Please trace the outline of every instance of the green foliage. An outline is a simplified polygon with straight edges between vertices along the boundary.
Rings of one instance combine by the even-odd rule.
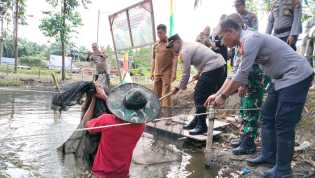
[[[152,48],[150,45],[149,47],[136,49],[128,51],[128,55],[129,57],[133,62],[132,66],[128,66],[131,70],[132,75],[143,76],[150,76],[151,68]],[[113,49],[109,46],[108,46],[103,50],[108,57],[109,62],[112,66],[112,68],[116,68],[116,64],[117,66],[115,55]],[[118,54],[120,57],[121,60],[127,51],[122,51]]]
[[[80,61],[86,61],[88,50],[86,47],[82,46],[78,47],[78,48],[71,43],[65,47],[66,55],[71,55],[71,51],[75,51],[77,54]],[[49,53],[53,55],[62,55],[61,44],[56,42],[54,43],[52,43],[49,48]]]
[[[53,55],[62,55],[61,46],[61,44],[56,42],[54,43],[52,43],[49,49],[49,53]],[[65,49],[66,51],[68,50],[66,49]]]
[[[82,61],[86,61],[87,57],[88,49],[86,47],[82,46],[81,45],[78,49],[79,56],[79,60]]]
[[[142,68],[136,68],[138,69],[133,69],[131,70],[131,74],[134,76],[144,76],[145,74],[145,70]]]
[[[142,48],[136,51],[135,50],[133,56],[134,62],[134,66],[135,64],[136,69],[142,69],[139,71],[135,71],[137,72],[141,75],[149,76],[150,75],[151,67],[152,52],[152,48],[150,47],[146,47],[148,48]]]
[[[51,70],[46,68],[38,67],[33,67],[32,65],[31,69],[18,69],[18,73],[16,75],[22,76],[27,75],[31,75],[38,76],[40,74],[42,76],[49,76],[49,78],[52,73],[57,73],[60,71],[58,70]],[[10,74],[14,72],[14,66],[8,65],[2,65],[4,64],[0,65],[0,74],[4,74],[8,73]]]
[[[0,1],[4,3],[4,8],[6,13],[4,15],[4,20],[9,22],[12,21],[13,13],[13,8],[15,5],[13,0],[2,0]],[[19,23],[23,25],[26,25],[26,1],[28,0],[17,0],[19,4],[18,9],[19,7],[18,11],[19,13],[18,12]]]
[[[18,53],[20,57],[23,56],[31,56],[36,55],[47,56],[48,50],[47,46],[38,44],[25,39],[20,39],[18,48],[19,52]],[[9,57],[13,58],[14,56],[14,46],[13,37],[11,36],[6,36],[8,37],[4,38],[3,45],[3,56],[5,57]]]
[[[81,20],[80,16],[78,12],[72,12],[65,17],[66,19],[66,25],[64,28],[63,23],[63,16],[55,12],[49,17],[44,18],[41,23],[39,27],[46,36],[55,38],[57,42],[58,41],[61,40],[61,34],[64,34],[64,39],[66,43],[67,43],[70,38],[71,33],[75,32],[75,28],[80,26],[81,24]]]
[[[40,45],[36,43],[25,39],[21,39],[19,42],[19,47],[18,45],[19,51],[19,56],[47,56],[48,52],[48,47],[44,45]]]
[[[108,57],[108,59],[110,62],[110,64],[116,64],[115,58],[114,54],[115,56],[113,49],[108,45],[105,49],[105,53]]]
[[[152,48],[150,47],[146,47],[148,48],[142,48],[134,52],[134,57],[133,55],[134,61],[134,62],[137,68],[148,68],[150,69],[151,64],[152,52]]]
[[[19,6],[18,9],[19,7],[18,13],[19,23],[23,25],[27,25],[26,16],[26,0],[16,0],[19,2]]]
[[[269,12],[271,10],[272,6],[272,1],[270,0],[264,0],[264,5],[265,11]]]
[[[44,62],[46,58],[46,56],[39,55],[36,55],[32,56],[26,56],[20,57],[21,64],[23,65],[34,66],[41,67],[45,67],[47,66],[47,62]]]
[[[303,9],[303,13],[302,20],[303,22],[306,21],[315,16],[315,3],[307,0],[304,0]]]
[[[11,37],[7,37],[9,38],[5,38],[3,41],[3,55],[4,57],[8,57],[13,58],[14,56],[14,47],[13,38]]]
[[[258,4],[258,0],[247,0],[246,2],[246,6],[249,11],[257,14],[258,10],[257,6]]]
[[[42,20],[40,25],[39,26],[39,27],[44,34],[45,35],[56,39],[54,40],[61,43],[62,59],[64,60],[66,46],[69,46],[69,42],[71,38],[71,34],[77,31],[74,30],[81,25],[81,18],[79,12],[77,12],[77,8],[78,8],[80,4],[78,0],[46,0],[52,7],[54,9],[48,12],[48,16]],[[62,80],[64,80],[65,79],[64,66],[62,66]],[[91,1],[87,0],[81,0],[80,2],[84,5],[85,3],[89,3]],[[57,7],[59,3],[61,8],[60,11],[55,9],[55,7]]]
[[[66,44],[64,45],[69,45],[69,41],[71,38],[71,34],[74,33],[76,28],[82,25],[81,20],[80,14],[77,10],[80,4],[78,0],[65,0],[61,1],[55,0],[47,0],[47,2],[51,5],[53,10],[50,11],[46,13],[48,15],[43,19],[42,19],[41,23],[39,26],[44,35],[55,38],[57,42],[63,42]],[[85,5],[91,1],[85,0],[81,0],[81,4]],[[59,9],[56,10],[56,7],[58,7],[58,3],[63,7],[61,10]]]

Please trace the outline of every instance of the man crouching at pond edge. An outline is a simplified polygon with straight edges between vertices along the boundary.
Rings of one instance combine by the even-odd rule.
[[[216,107],[222,107],[228,96],[238,89],[240,85],[248,85],[248,77],[251,67],[255,64],[259,64],[262,68],[266,75],[272,78],[272,83],[268,90],[268,95],[262,109],[262,132],[261,136],[262,144],[262,152],[257,158],[247,161],[249,165],[256,166],[266,164],[273,166],[273,168],[264,173],[263,178],[292,178],[293,176],[291,165],[294,150],[295,138],[295,128],[300,119],[308,91],[312,83],[314,76],[314,72],[307,60],[294,51],[288,44],[273,36],[256,32],[246,30],[242,30],[238,23],[231,19],[225,19],[221,24],[221,34],[223,37],[225,45],[229,47],[240,46],[241,62],[236,74],[231,81],[228,86],[225,86],[221,93],[216,93],[208,98],[205,105],[213,104]]]
[[[178,53],[182,50],[183,72],[180,83],[171,93],[175,94],[180,90],[185,90],[187,86],[190,76],[190,70],[192,65],[198,70],[198,74],[193,77],[193,80],[198,80],[194,90],[194,99],[196,111],[196,115],[192,121],[187,125],[183,127],[188,130],[193,129],[188,133],[191,135],[201,135],[207,132],[206,117],[206,107],[203,105],[207,98],[209,96],[217,91],[221,86],[226,78],[225,73],[225,65],[226,63],[224,59],[221,55],[216,53],[209,48],[202,44],[197,42],[190,42],[192,43],[183,42],[178,34],[169,37],[169,42],[168,47],[174,49]]]
[[[86,122],[85,127],[90,128],[89,132],[90,134],[101,133],[101,138],[93,165],[92,170],[94,176],[98,178],[129,178],[129,170],[132,158],[133,151],[136,145],[144,131],[145,125],[144,123],[153,120],[159,115],[160,109],[159,101],[156,95],[152,93],[149,89],[143,87],[137,84],[123,84],[113,89],[107,98],[105,92],[98,91],[98,95],[101,95],[106,98],[108,107],[112,114],[104,114],[99,117]],[[91,102],[90,107],[95,107],[95,100]],[[106,128],[98,128],[92,129],[95,127],[99,127],[102,126],[109,126]],[[88,110],[93,111],[93,108]],[[115,126],[111,126],[109,125],[117,125]]]

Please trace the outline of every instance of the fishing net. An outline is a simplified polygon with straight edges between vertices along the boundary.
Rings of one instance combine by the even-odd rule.
[[[71,106],[78,104],[82,104],[82,98],[84,94],[91,95],[95,93],[97,91],[93,82],[88,82],[80,81],[82,82],[77,82],[68,84],[63,87],[63,91],[59,94],[55,94],[52,99],[52,104],[51,108],[54,110],[65,111]]]
[[[82,131],[78,132],[74,132],[66,142],[57,149],[61,153],[65,160],[74,159],[73,161],[79,162],[82,166],[87,167],[91,167],[93,163],[100,139],[100,134],[95,134],[91,135],[86,131]],[[82,104],[82,118],[87,110],[91,102],[93,96],[96,92],[95,84],[92,82],[75,82],[65,86],[63,91],[59,94],[54,95],[52,101],[52,109],[54,110],[65,111],[70,107],[77,104]],[[92,118],[95,118],[105,113],[110,113],[105,101],[100,99],[96,98],[95,107]],[[77,129],[84,128],[84,124],[82,120],[77,128]],[[84,96],[86,98],[83,105],[83,100]]]
[[[134,163],[140,165],[153,165],[180,161],[182,153],[176,149],[174,144],[164,144],[160,142],[162,136],[157,131],[152,138],[142,137],[142,140],[135,151]],[[86,168],[90,168],[93,163],[100,139],[100,135],[91,135],[86,131],[81,132],[74,132],[65,143],[58,148],[58,150],[65,160],[78,163]],[[90,104],[92,97],[96,91],[95,86],[93,82],[77,82],[65,86],[63,92],[54,96],[52,100],[52,108],[55,110],[63,111],[76,104],[82,104],[82,117]],[[183,115],[193,112],[191,107],[184,108],[182,107],[167,107],[161,109],[160,118],[174,117],[181,114]],[[108,109],[105,101],[96,98],[95,108],[93,118],[97,117],[105,113],[111,113]],[[178,124],[176,120],[170,120],[170,124],[169,127],[173,127]],[[84,128],[84,123],[81,121],[77,129]],[[81,101],[85,98],[84,102]]]

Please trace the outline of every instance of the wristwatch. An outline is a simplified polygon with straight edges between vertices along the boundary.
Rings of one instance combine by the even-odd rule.
[[[220,94],[220,97],[224,100],[225,100],[229,97],[228,96],[224,94]]]

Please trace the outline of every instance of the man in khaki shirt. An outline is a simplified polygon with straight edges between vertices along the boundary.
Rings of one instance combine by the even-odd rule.
[[[167,42],[168,42],[166,34],[166,26],[163,24],[161,24],[157,26],[157,33],[159,40],[154,44],[153,48],[152,65],[151,74],[151,78],[154,82],[154,90],[156,94],[160,97],[161,97],[169,93],[171,89],[171,84],[176,78],[176,66],[177,62],[176,59],[177,54],[175,53],[173,49],[167,48]],[[171,97],[167,97],[161,101],[161,106],[164,107],[168,107],[172,106]]]

